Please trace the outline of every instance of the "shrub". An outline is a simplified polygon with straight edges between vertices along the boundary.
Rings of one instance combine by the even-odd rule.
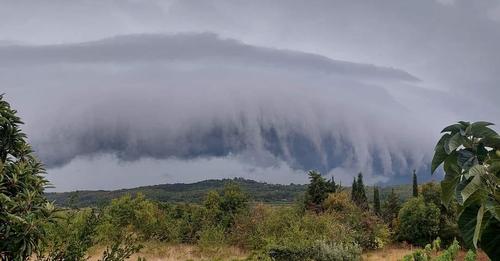
[[[274,247],[269,250],[269,255],[273,260],[280,261],[301,261],[305,260],[324,261],[352,261],[360,260],[361,256],[361,248],[355,243],[328,243],[324,241],[316,241],[312,246],[282,246]]]
[[[72,260],[76,261],[81,260],[86,260],[86,256],[88,249],[92,247],[96,243],[94,238],[96,234],[96,227],[99,221],[99,214],[92,210],[68,210],[70,211],[60,212],[60,216],[51,223],[46,226],[45,230],[47,231],[44,243],[38,255],[39,260],[55,261]]]
[[[438,235],[439,227],[440,212],[439,208],[432,203],[426,204],[421,196],[416,198],[413,198],[404,203],[398,215],[399,223],[397,234],[398,239],[402,241],[407,241],[422,246],[429,242]]]
[[[364,249],[375,249],[383,247],[388,242],[390,237],[390,233],[387,226],[382,221],[382,220],[373,213],[364,211],[357,206],[349,199],[349,195],[343,191],[339,193],[331,193],[324,203],[325,209],[336,219],[343,224],[346,224],[352,230],[352,234],[356,242]]]
[[[475,261],[477,257],[476,253],[472,250],[469,250],[464,258],[464,261]]]
[[[455,260],[459,250],[460,250],[460,247],[458,241],[454,240],[452,245],[451,245],[442,253],[437,257],[433,260],[438,261],[453,261]]]
[[[199,237],[198,244],[202,249],[207,250],[217,250],[221,247],[226,244],[225,235],[225,230],[223,227],[219,226],[206,226],[200,231],[199,232]]]

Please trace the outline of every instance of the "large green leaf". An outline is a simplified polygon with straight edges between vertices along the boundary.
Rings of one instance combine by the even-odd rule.
[[[483,165],[481,165],[477,164],[470,168],[468,172],[466,174],[465,172],[465,177],[468,178],[473,177],[477,175],[482,175],[486,174],[486,167]]]
[[[483,180],[481,175],[475,175],[470,181],[463,189],[461,192],[463,202],[464,201],[465,201],[473,194],[477,191],[480,190],[483,182],[481,181]]]
[[[464,139],[460,133],[455,133],[451,138],[446,140],[444,147],[446,153],[449,154],[454,151],[464,143]]]
[[[480,241],[480,246],[483,251],[489,256],[492,261],[500,260],[500,221],[492,217],[490,217],[486,222],[484,226]]]
[[[457,160],[458,164],[464,171],[468,171],[471,167],[479,163],[475,154],[472,152],[466,149],[464,149],[458,151],[458,155]]]
[[[494,136],[486,137],[485,138],[481,140],[487,147],[496,148],[500,148],[500,136],[498,135]]]
[[[467,135],[472,135],[472,136],[481,138],[492,137],[498,136],[498,135],[495,131],[490,128],[486,127],[494,124],[487,122],[475,122],[470,125],[465,131]]]
[[[461,123],[455,123],[457,124],[453,124],[446,127],[440,132],[443,133],[448,132],[455,133],[460,132],[460,130],[465,130],[468,126]]]
[[[479,239],[481,233],[482,219],[483,221],[484,212],[485,210],[484,205],[481,205],[477,213],[476,222],[475,228],[473,236],[473,244],[476,249],[477,247],[477,243]]]
[[[457,185],[460,179],[460,170],[457,164],[457,152],[453,152],[444,162],[444,167],[445,175],[444,179],[441,183],[441,188],[442,192],[441,195],[442,199],[442,203],[447,207],[453,196]]]
[[[434,173],[437,168],[438,167],[439,167],[448,156],[444,148],[444,145],[451,136],[450,134],[446,134],[441,137],[435,148],[435,152],[432,160],[431,167],[431,173]]]
[[[477,213],[479,209],[479,206],[475,205],[476,206],[471,206],[464,208],[464,209],[460,215],[458,221],[458,225],[466,247],[469,248],[474,248],[473,237],[474,239],[474,233],[476,226]]]

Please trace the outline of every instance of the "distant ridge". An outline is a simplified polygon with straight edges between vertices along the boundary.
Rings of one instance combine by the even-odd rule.
[[[60,206],[67,206],[71,203],[76,207],[87,207],[103,205],[108,203],[113,199],[128,194],[133,194],[141,193],[151,200],[173,203],[201,203],[209,190],[222,190],[226,182],[233,181],[240,185],[253,201],[274,204],[288,204],[300,199],[308,185],[294,184],[285,185],[279,184],[270,184],[242,178],[216,180],[212,179],[193,183],[186,183],[164,184],[108,191],[104,190],[86,190],[60,193],[54,192],[46,193],[47,198]],[[381,199],[383,200],[390,192],[393,187],[402,200],[406,199],[411,196],[411,185],[399,185],[381,188]],[[372,187],[367,187],[367,195],[369,200],[372,200],[372,195],[373,191]],[[344,187],[345,190],[350,191],[350,187]],[[69,198],[73,198],[72,203]]]

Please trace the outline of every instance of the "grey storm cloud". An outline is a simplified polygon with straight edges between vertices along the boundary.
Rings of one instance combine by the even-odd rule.
[[[167,62],[172,63],[177,61],[181,62],[202,63],[206,61],[211,62],[239,64],[243,66],[264,67],[269,66],[275,68],[300,69],[339,75],[359,76],[365,78],[373,78],[390,79],[406,81],[417,81],[417,78],[402,70],[344,61],[333,60],[323,56],[309,53],[252,46],[230,39],[220,39],[214,34],[207,33],[203,34],[151,35],[122,36],[104,40],[84,43],[41,46],[29,46],[7,45],[0,48],[0,66],[34,66],[69,63],[73,64],[126,63],[130,64],[141,63]]]
[[[77,157],[111,153],[128,162],[146,157],[167,158],[223,157],[233,154],[243,154],[249,162],[266,166],[281,160],[293,167],[306,170],[315,168],[327,172],[339,166],[384,174],[392,174],[412,168],[422,167],[430,140],[420,141],[429,130],[424,128],[412,129],[408,127],[423,119],[398,101],[386,88],[394,85],[418,91],[419,87],[405,86],[406,82],[413,82],[417,79],[404,71],[368,65],[337,61],[313,54],[245,45],[236,41],[221,39],[212,34],[181,34],[177,35],[131,35],[87,43],[44,46],[8,46],[0,48],[1,64],[5,72],[2,82],[9,82],[14,86],[41,85],[36,88],[45,88],[34,96],[31,103],[47,106],[46,102],[58,104],[58,109],[51,112],[38,111],[36,116],[44,119],[29,121],[35,147],[49,168],[66,164]],[[27,79],[17,77],[18,65],[31,76]],[[414,141],[407,139],[408,135],[414,137]]]
[[[440,0],[404,1],[389,0],[375,1],[173,1],[146,0],[142,1],[0,1],[0,89],[18,110],[26,123],[25,129],[37,152],[49,169],[49,175],[64,188],[107,188],[159,182],[167,175],[174,181],[193,181],[206,178],[205,169],[225,177],[235,175],[277,182],[300,179],[285,173],[299,173],[312,168],[350,180],[355,172],[364,171],[369,182],[401,182],[413,168],[426,174],[433,147],[442,126],[458,120],[486,120],[499,123],[500,41],[500,3],[493,1]],[[121,184],[112,185],[119,173],[123,173]]]

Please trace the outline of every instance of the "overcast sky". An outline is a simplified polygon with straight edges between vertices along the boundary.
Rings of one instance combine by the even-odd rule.
[[[26,122],[24,129],[39,156],[47,166],[49,179],[59,191],[82,189],[112,189],[162,183],[191,182],[212,178],[241,177],[275,183],[304,183],[307,179],[305,171],[315,169],[349,184],[355,174],[362,170],[368,183],[390,184],[408,182],[412,169],[417,169],[422,180],[430,180],[429,163],[435,143],[443,126],[459,120],[500,122],[500,0],[468,0],[288,1],[102,0],[0,0],[0,91]]]

